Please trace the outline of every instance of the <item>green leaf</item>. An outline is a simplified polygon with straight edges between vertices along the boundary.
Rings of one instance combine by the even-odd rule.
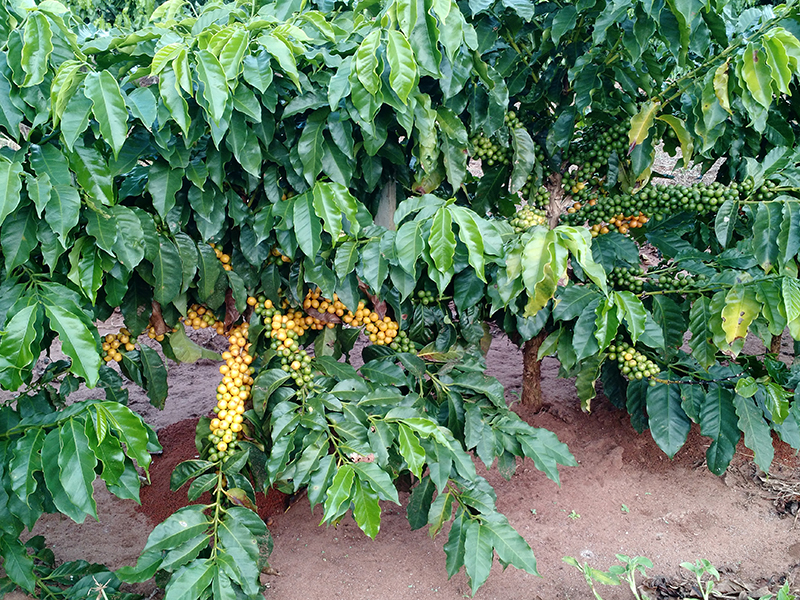
[[[196,600],[202,597],[204,592],[211,584],[217,571],[214,561],[209,559],[198,559],[181,568],[170,578],[165,590],[165,600]]]
[[[492,543],[494,537],[489,529],[477,520],[471,520],[465,525],[464,559],[465,569],[470,581],[473,596],[486,581],[490,572],[493,560],[493,548]]]
[[[378,495],[368,486],[363,484],[359,479],[353,482],[353,491],[352,495],[353,507],[353,516],[360,528],[369,537],[373,539],[377,536],[380,528],[381,510],[378,500]]]
[[[113,255],[114,248],[118,235],[118,231],[116,221],[112,212],[104,207],[99,207],[95,209],[90,208],[84,211],[84,215],[87,220],[86,228],[86,232],[94,238],[98,247]]]
[[[406,509],[408,520],[412,530],[422,529],[428,522],[428,513],[430,509],[434,491],[436,488],[431,478],[426,476],[412,489]]]
[[[779,247],[778,242],[783,220],[782,216],[783,208],[779,203],[758,203],[755,221],[753,225],[752,242],[752,251],[762,269],[768,273],[777,262],[779,255]]]
[[[78,190],[72,186],[56,185],[51,188],[45,211],[45,220],[59,237],[62,243],[66,244],[68,234],[74,226],[78,224],[80,214],[81,200]]]
[[[730,114],[733,114],[731,110],[728,90],[729,74],[728,76],[729,60],[727,60],[716,69],[713,80],[713,86],[715,94],[720,105],[724,110]],[[688,161],[684,161],[684,165],[688,165]]]
[[[389,79],[390,85],[402,102],[406,105],[409,96],[416,82],[417,70],[413,52],[407,39],[402,32],[394,30],[388,30],[387,58],[390,68],[390,74]]]
[[[443,206],[436,211],[431,223],[431,229],[428,241],[428,246],[431,257],[437,269],[443,274],[449,272],[452,267],[456,244],[455,240],[455,236],[452,229],[452,214],[448,207]]]
[[[667,123],[672,128],[680,143],[681,149],[682,164],[689,166],[694,149],[694,139],[687,129],[684,121],[672,115],[658,115],[657,119]]]
[[[690,311],[690,316],[689,331],[692,337],[689,341],[689,345],[692,350],[692,355],[706,370],[716,362],[716,354],[717,350],[716,346],[713,342],[713,333],[710,326],[712,315],[711,306],[711,299],[701,296],[693,304]]]
[[[76,507],[97,519],[96,503],[93,497],[93,489],[92,485],[96,476],[94,470],[96,463],[96,458],[89,445],[89,441],[84,429],[83,423],[72,418],[68,420],[60,427],[60,440],[61,450],[58,456],[58,464],[60,472],[60,481],[69,498]]]
[[[76,375],[86,380],[88,387],[94,387],[98,381],[100,365],[102,361],[97,351],[97,345],[94,337],[81,318],[62,306],[57,297],[44,296],[42,302],[46,315],[50,321],[50,326],[58,333],[64,353],[72,359],[72,369]]]
[[[112,174],[104,157],[95,148],[85,146],[81,140],[75,146],[69,158],[70,166],[75,173],[79,184],[91,198],[105,205],[115,205],[115,190]]]
[[[159,569],[164,571],[173,572],[182,566],[191,561],[195,560],[201,551],[209,546],[210,535],[206,534],[200,534],[168,552],[161,563]]]
[[[352,240],[342,243],[336,251],[334,266],[337,277],[343,279],[354,270],[358,257],[358,243]]]
[[[32,594],[35,594],[36,582],[36,578],[34,572],[34,563],[33,558],[29,556],[26,548],[18,539],[14,539],[8,536],[0,536],[0,553],[4,560],[3,564],[5,573],[16,585]]]
[[[224,550],[230,557],[234,572],[228,574],[235,577],[245,593],[251,596],[258,593],[259,587],[259,569],[258,565],[259,549],[256,537],[250,532],[245,523],[238,519],[240,512],[230,511],[218,529],[219,540]]]
[[[179,295],[181,290],[183,269],[180,254],[174,243],[164,236],[160,236],[156,255],[152,257],[153,273],[155,284],[153,291],[155,301],[165,305]]]
[[[646,318],[647,314],[639,298],[629,291],[614,292],[615,302],[622,310],[627,323],[627,328],[632,340],[633,344],[635,344],[644,331]]]
[[[203,95],[209,109],[209,115],[215,124],[219,125],[224,115],[229,96],[226,75],[217,57],[207,50],[201,50],[196,53],[197,63],[197,77],[203,85]]]
[[[772,89],[771,84],[772,78],[771,71],[767,63],[765,52],[754,43],[750,43],[746,48],[741,58],[740,69],[741,77],[754,100],[766,109],[769,109],[772,99]]]
[[[337,204],[334,192],[329,183],[322,181],[317,181],[314,186],[313,191],[313,206],[317,216],[323,219],[324,225],[324,229],[331,234],[333,240],[338,240],[342,231],[342,213]]]
[[[188,109],[188,105],[182,94],[175,71],[171,68],[167,68],[160,74],[158,83],[160,96],[168,110],[170,115],[175,122],[181,129],[184,135],[188,136],[190,121]]]
[[[168,395],[167,372],[166,368],[159,355],[156,351],[147,346],[141,344],[140,349],[140,355],[142,363],[142,368],[146,383],[146,391],[151,404],[159,409],[163,409]]]
[[[21,65],[25,73],[23,87],[36,86],[43,82],[48,71],[50,57],[54,48],[52,41],[52,31],[48,21],[44,14],[39,12],[33,12],[28,15],[24,29],[24,43],[22,48]]]
[[[72,96],[68,101],[61,119],[61,136],[67,148],[70,152],[75,149],[75,143],[80,135],[89,127],[89,118],[92,113],[92,101],[80,92]]]
[[[143,469],[147,469],[152,461],[148,448],[150,444],[149,428],[143,423],[142,419],[128,408],[116,402],[104,402],[99,405],[99,410],[105,411],[107,420],[125,445],[127,455],[134,459]]]
[[[774,451],[770,427],[764,419],[762,410],[751,399],[747,399],[735,394],[733,398],[733,402],[738,419],[738,429],[744,433],[744,440],[745,446],[754,452],[754,461],[764,472],[768,474],[774,455]]]
[[[273,72],[270,63],[269,53],[262,51],[256,54],[245,56],[243,60],[243,77],[245,81],[257,89],[263,94],[271,85],[273,78]]]
[[[659,384],[648,388],[646,402],[650,428],[653,439],[669,458],[673,457],[686,441],[691,425],[691,421],[682,408],[679,386],[674,384]]]
[[[5,325],[0,343],[0,382],[4,389],[15,390],[24,384],[24,371],[33,364],[39,353],[39,348],[33,346],[39,334],[37,324],[41,318],[41,313],[38,306],[32,299],[30,304],[22,308],[17,307],[17,311]]]
[[[730,243],[738,215],[738,204],[734,200],[728,199],[720,206],[715,217],[715,234],[721,246],[724,248]]]
[[[747,335],[747,331],[754,318],[759,315],[762,306],[758,301],[754,289],[750,286],[745,286],[741,284],[736,284],[728,291],[725,297],[725,305],[722,311],[722,327],[726,335],[726,340],[728,344],[739,338],[743,338]]]
[[[641,145],[647,139],[655,117],[660,108],[660,100],[649,100],[642,105],[639,112],[632,118],[629,133],[629,145],[628,154],[630,154],[635,147]]]
[[[298,245],[305,255],[312,258],[316,257],[322,242],[321,236],[322,232],[322,225],[319,217],[314,210],[312,193],[307,192],[293,199],[293,223]]]
[[[8,215],[15,211],[19,205],[22,186],[21,176],[23,171],[23,167],[21,163],[15,162],[0,162],[0,225],[2,225]]]
[[[302,88],[299,79],[295,57],[290,49],[284,41],[270,34],[260,36],[259,41],[266,49],[278,62],[281,68],[284,72],[296,86],[298,90],[302,92]]]
[[[380,290],[382,285],[388,274],[388,262],[382,251],[382,243],[380,238],[373,238],[364,245],[361,252],[361,262],[363,273],[363,280],[377,294]]]
[[[241,72],[244,55],[247,53],[249,41],[249,35],[248,31],[242,28],[237,28],[233,32],[218,56],[220,65],[221,65],[226,77],[230,81],[234,81]]]
[[[351,465],[345,464],[337,469],[330,486],[327,492],[327,496],[324,503],[325,511],[321,522],[332,522],[345,513],[349,505],[355,473]]]
[[[149,88],[137,88],[126,95],[126,103],[131,112],[134,117],[139,119],[148,130],[151,130],[157,116],[157,107],[156,98],[153,93]]]
[[[389,474],[374,462],[359,462],[352,465],[359,479],[362,483],[367,484],[377,493],[381,500],[387,500],[400,505],[397,489],[395,487]]]
[[[464,562],[465,547],[466,529],[465,525],[469,522],[467,518],[467,514],[463,509],[458,511],[448,534],[448,540],[443,546],[446,556],[446,567],[449,578],[459,571]]]
[[[419,478],[421,478],[422,468],[425,464],[426,456],[425,452],[411,429],[401,422],[399,426],[398,441],[399,439],[399,450],[401,455],[405,460],[410,471]]]
[[[701,426],[701,434],[712,439],[712,443],[707,450],[706,457],[709,470],[717,475],[723,475],[735,453],[736,446],[741,436],[737,423],[736,414],[733,403],[733,392],[718,385],[709,386],[698,418]]]
[[[9,272],[16,267],[25,263],[30,259],[31,254],[38,244],[37,235],[37,222],[36,213],[32,204],[20,208],[6,219],[0,228],[0,243],[5,261],[6,272]]]
[[[536,161],[536,156],[535,147],[532,139],[526,129],[522,128],[514,128],[512,132],[512,144],[514,149],[513,166],[509,187],[509,192],[513,194],[519,191],[525,186],[528,177],[532,171]]]
[[[45,432],[43,428],[31,428],[22,437],[18,439],[14,445],[13,457],[8,464],[8,468],[12,491],[27,505],[29,505],[28,497],[37,490],[37,479],[34,477],[35,473],[42,470],[41,457],[40,453],[45,439]]]
[[[164,161],[156,161],[149,167],[148,176],[147,189],[151,196],[154,207],[161,218],[165,219],[167,214],[175,205],[175,196],[181,188],[183,184],[184,170],[180,168],[174,168]]]
[[[539,575],[536,566],[536,560],[532,550],[523,537],[503,517],[488,519],[482,523],[482,529],[492,537],[491,543],[497,553],[499,560],[506,564],[510,564],[533,575]]]
[[[324,152],[324,133],[326,121],[329,112],[327,108],[314,111],[307,119],[297,144],[297,150],[304,168],[304,176],[309,185],[313,184],[322,167],[322,160]]]
[[[41,451],[43,472],[46,485],[52,497],[54,504],[59,511],[78,523],[82,523],[85,519],[86,513],[73,504],[63,487],[60,480],[60,470],[58,462],[58,457],[61,450],[59,430],[57,428],[52,430],[47,435]]]
[[[370,95],[376,95],[380,89],[381,81],[377,71],[379,62],[378,57],[378,49],[380,45],[381,29],[374,29],[364,38],[355,54],[356,73],[359,80]]]
[[[94,117],[98,122],[103,139],[109,143],[117,159],[128,134],[128,113],[124,99],[117,82],[113,75],[108,71],[90,73],[86,75],[84,93],[92,102],[92,109]]]
[[[484,264],[484,246],[483,235],[476,213],[466,208],[453,205],[447,207],[453,219],[459,225],[459,239],[467,246],[469,264],[473,267],[477,276],[481,281],[485,282]]]

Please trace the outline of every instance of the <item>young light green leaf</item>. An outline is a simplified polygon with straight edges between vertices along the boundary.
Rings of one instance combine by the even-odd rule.
[[[197,54],[197,77],[203,85],[203,96],[206,100],[209,111],[209,115],[215,124],[219,125],[224,115],[229,97],[226,75],[217,57],[207,50],[200,50]]]
[[[403,33],[395,30],[388,30],[387,58],[390,68],[389,82],[392,88],[403,103],[407,104],[408,98],[416,81],[417,73],[416,64],[411,46]]]
[[[24,40],[21,57],[21,66],[25,73],[23,86],[27,87],[36,86],[43,82],[48,70],[49,60],[54,48],[52,41],[52,31],[48,20],[42,12],[32,12],[27,18],[24,28]]]
[[[642,105],[639,112],[632,118],[629,133],[629,143],[628,154],[630,155],[635,147],[642,144],[648,137],[654,119],[660,108],[660,100],[649,100]]]
[[[452,267],[456,243],[454,233],[452,229],[452,214],[448,207],[440,207],[434,215],[431,224],[431,230],[428,242],[428,248],[432,259],[436,267],[440,272],[445,273],[449,271]]]
[[[380,77],[377,71],[379,62],[378,55],[378,49],[380,45],[381,37],[381,30],[376,28],[371,31],[363,40],[356,51],[356,58],[355,60],[357,77],[369,94],[376,95],[380,89],[381,83]]]

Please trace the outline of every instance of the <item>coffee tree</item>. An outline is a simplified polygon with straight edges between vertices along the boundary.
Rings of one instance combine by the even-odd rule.
[[[397,480],[414,484],[407,511],[410,525],[437,534],[450,522],[445,551],[449,576],[464,567],[474,592],[487,578],[493,559],[536,574],[534,552],[497,509],[495,491],[475,470],[473,457],[511,477],[522,456],[558,483],[558,466],[576,463],[553,433],[529,426],[508,409],[501,384],[483,374],[491,319],[525,345],[532,382],[539,354],[557,353],[565,374],[577,376],[579,396],[588,410],[598,377],[611,400],[626,405],[638,429],[649,425],[658,444],[673,456],[693,419],[713,441],[708,467],[723,472],[742,433],[763,466],[771,459],[771,430],[800,447],[798,423],[790,398],[795,373],[772,356],[742,354],[747,331],[770,342],[787,327],[797,337],[798,300],[793,97],[800,45],[793,7],[724,7],[724,3],[583,1],[560,8],[550,3],[453,1],[209,3],[200,8],[169,0],[157,8],[143,28],[98,30],[82,26],[57,0],[1,4],[0,129],[10,142],[0,150],[2,275],[0,385],[18,394],[0,408],[0,553],[6,575],[1,588],[56,595],[71,583],[80,589],[160,578],[170,598],[255,596],[272,540],[253,507],[255,490],[307,491],[311,506],[323,505],[323,523],[337,523],[349,513],[371,538],[380,531],[381,502],[398,502]],[[77,521],[96,515],[91,485],[98,473],[112,493],[134,500],[158,440],[129,409],[121,375],[143,387],[157,407],[167,398],[165,365],[145,333],[173,360],[190,361],[210,354],[186,336],[186,328],[213,328],[228,338],[217,389],[208,391],[210,414],[197,425],[198,459],[177,466],[171,483],[195,500],[210,491],[211,502],[181,509],[154,529],[137,564],[115,572],[81,562],[57,566],[41,540],[18,541],[43,513],[60,511]],[[663,138],[666,149],[705,165],[724,155],[722,186],[667,189],[649,185],[656,146]],[[126,328],[100,339],[95,324],[120,308]],[[66,357],[41,368],[36,360],[56,341]],[[80,383],[102,391],[103,399],[69,400]],[[642,269],[639,248],[647,240],[654,264]],[[361,349],[362,367],[350,365],[353,348]],[[470,157],[481,161],[481,177],[468,168]],[[681,350],[686,330],[692,353]]]

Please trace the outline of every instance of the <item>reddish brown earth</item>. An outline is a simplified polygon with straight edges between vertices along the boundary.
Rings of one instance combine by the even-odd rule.
[[[704,557],[725,570],[724,579],[743,583],[752,592],[787,576],[793,583],[800,567],[800,540],[793,515],[780,515],[766,489],[753,481],[748,449],[741,447],[730,472],[720,479],[703,467],[703,455],[709,442],[693,430],[687,444],[671,462],[657,447],[648,434],[639,435],[631,428],[627,415],[598,397],[590,415],[580,412],[573,381],[556,379],[557,363],[547,358],[543,365],[543,391],[550,408],[541,414],[520,413],[532,425],[552,429],[570,448],[581,466],[562,469],[560,488],[535,469],[531,461],[520,461],[517,474],[507,482],[494,471],[486,474],[498,494],[498,506],[531,545],[537,557],[541,578],[495,564],[487,584],[475,596],[483,600],[578,600],[592,597],[580,574],[561,560],[568,555],[599,569],[608,569],[617,554],[648,556],[655,564],[649,575],[679,576],[680,562]],[[281,575],[264,576],[265,596],[282,600],[456,598],[470,595],[463,571],[447,581],[442,548],[444,535],[431,540],[425,530],[411,531],[404,513],[409,494],[401,493],[402,506],[384,504],[382,528],[375,541],[365,537],[349,516],[336,528],[319,527],[321,509],[312,514],[303,496],[271,521],[276,547],[269,564]],[[83,558],[117,567],[134,562],[154,524],[148,515],[161,517],[186,498],[168,491],[170,465],[195,455],[193,420],[209,411],[218,377],[217,364],[205,360],[192,365],[169,365],[170,395],[164,411],[153,409],[142,392],[131,385],[131,405],[156,427],[166,452],[154,461],[151,487],[142,491],[145,508],[140,511],[132,501],[118,501],[97,485],[99,521],[77,525],[60,515],[43,518],[33,532],[45,535],[60,560]],[[520,352],[504,337],[496,337],[488,356],[489,372],[506,384],[508,401],[514,401],[521,389],[522,367]],[[772,475],[800,482],[793,450],[781,446]],[[605,600],[633,598],[627,588],[600,587]]]

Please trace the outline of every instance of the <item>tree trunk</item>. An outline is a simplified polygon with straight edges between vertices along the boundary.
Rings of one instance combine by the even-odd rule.
[[[541,385],[541,362],[538,356],[539,350],[547,334],[544,330],[526,342],[523,347],[523,374],[522,403],[532,408],[537,412],[542,410],[544,404]]]
[[[772,337],[770,345],[770,353],[778,355],[780,354],[781,346],[782,335],[777,335]]]
[[[395,230],[394,218],[397,203],[396,198],[396,181],[390,180],[384,187],[382,191],[377,213],[374,220],[375,224],[382,226],[390,230]]]

